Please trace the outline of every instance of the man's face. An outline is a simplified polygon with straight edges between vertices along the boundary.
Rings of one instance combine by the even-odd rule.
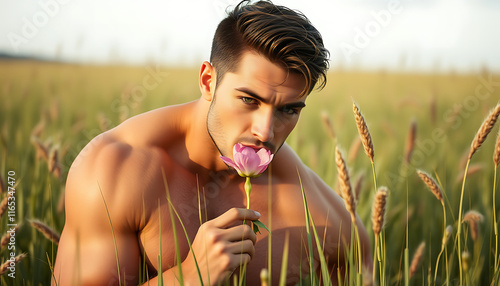
[[[222,155],[232,157],[233,146],[238,143],[256,148],[264,147],[273,153],[277,152],[297,123],[301,109],[305,106],[306,96],[299,96],[305,85],[305,81],[300,75],[293,73],[287,74],[287,71],[280,66],[271,62],[261,55],[251,52],[247,52],[242,55],[237,72],[229,72],[224,75],[223,80],[219,83],[211,104],[207,119],[207,126],[209,134]]]

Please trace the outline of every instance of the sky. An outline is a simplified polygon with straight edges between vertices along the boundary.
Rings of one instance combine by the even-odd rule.
[[[236,5],[239,0],[70,0],[0,0],[0,52],[18,55],[38,56],[46,58],[73,62],[97,64],[121,63],[130,64],[144,64],[155,63],[178,66],[186,65],[196,67],[209,58],[212,37],[217,25],[224,18],[226,8]],[[323,35],[326,48],[331,52],[331,69],[342,68],[435,71],[478,71],[484,67],[500,73],[500,0],[332,0],[274,0],[275,4],[284,5],[303,12]]]

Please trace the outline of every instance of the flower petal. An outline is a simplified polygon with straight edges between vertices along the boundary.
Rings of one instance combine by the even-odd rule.
[[[273,158],[274,154],[271,154],[270,158],[268,159],[269,160],[260,164],[257,171],[257,175],[262,173],[266,170],[268,166],[271,162]]]
[[[224,156],[220,156],[220,157],[226,164],[235,169],[239,172],[238,167],[230,158]]]
[[[258,157],[259,156],[261,163],[261,164],[266,162],[269,163],[271,161],[272,157],[272,155],[270,151],[264,148],[261,148],[257,153]]]
[[[244,145],[240,143],[236,143],[233,148],[233,155],[237,153],[241,153],[244,148],[249,148]]]

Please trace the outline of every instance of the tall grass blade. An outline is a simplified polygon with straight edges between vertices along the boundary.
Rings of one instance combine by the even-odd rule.
[[[269,229],[272,229],[272,164],[270,164],[268,168],[268,223]],[[268,231],[269,235],[268,236],[268,263],[267,267],[268,271],[268,280],[270,284],[272,280],[272,238],[271,233],[272,232]]]
[[[287,277],[286,276],[288,265],[288,259],[289,239],[289,234],[287,231],[285,238],[283,251],[282,262],[281,268],[279,285],[281,286],[285,286],[286,284]]]
[[[182,263],[182,259],[180,254],[180,250],[179,243],[177,236],[176,225],[175,220],[170,202],[170,198],[168,184],[166,178],[166,176],[164,170],[162,170],[162,174],[166,193],[167,199],[169,203],[169,211],[171,220],[173,237],[174,237],[174,244],[176,256],[177,265],[178,269],[178,276],[177,278],[181,285],[185,284],[184,283],[183,278]],[[159,215],[161,215],[160,208],[160,203],[159,201],[158,212],[159,210]],[[160,238],[160,248],[161,246],[161,236]],[[162,254],[160,251],[160,255]]]
[[[117,244],[115,235],[114,230],[110,216],[107,204],[101,189],[99,182],[97,182],[101,196],[102,197],[109,223],[111,227],[112,235],[114,244],[116,261],[117,266],[118,276],[119,285],[122,285],[121,278],[120,267],[118,253]]]
[[[311,281],[311,285],[315,285],[314,264],[314,256],[312,244],[312,240],[310,223],[309,210],[308,212],[307,202],[300,175],[299,171],[297,168],[297,172],[299,180],[299,184],[301,188],[302,192],[303,201],[306,220],[306,228],[308,244],[309,257],[310,277]]]
[[[161,236],[162,232],[161,215],[160,206],[161,208],[160,200],[158,200],[158,206],[159,226],[159,232],[160,236],[159,245],[158,266],[158,273],[159,271],[158,280],[158,284],[159,286],[163,286],[163,278],[162,271],[163,273],[162,260],[162,238]],[[178,247],[176,247],[176,256],[179,257],[178,253]],[[181,276],[182,278],[182,270],[180,270]],[[175,233],[174,229],[174,237],[176,237]],[[175,222],[171,223],[174,225]],[[175,225],[173,228],[175,229]],[[181,284],[182,286],[182,281]]]

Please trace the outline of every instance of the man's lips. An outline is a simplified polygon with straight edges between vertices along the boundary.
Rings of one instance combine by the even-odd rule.
[[[265,149],[265,150],[269,151],[269,149],[263,146],[261,147],[259,147],[255,145],[250,145],[249,143],[249,145],[242,143],[241,143],[243,146],[252,148],[253,149],[257,152],[258,151],[261,149]]]

